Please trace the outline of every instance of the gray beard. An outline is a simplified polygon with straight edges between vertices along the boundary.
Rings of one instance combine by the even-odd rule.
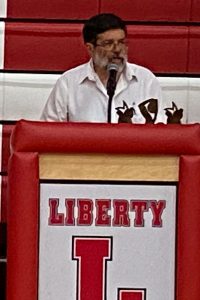
[[[94,63],[94,64],[101,68],[103,68],[107,70],[107,67],[109,63],[112,63],[107,59],[109,58],[104,57],[106,58],[100,58],[98,54],[97,53],[93,59]],[[119,69],[118,72],[122,72],[125,65],[127,61],[127,55],[124,55],[123,58],[124,60],[122,61],[124,62],[118,65]]]

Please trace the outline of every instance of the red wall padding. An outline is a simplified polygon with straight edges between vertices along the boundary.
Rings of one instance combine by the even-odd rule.
[[[180,21],[185,22],[189,21],[190,15],[191,0],[172,0],[168,1],[152,0],[121,0],[115,1],[102,0],[101,3],[100,10],[114,13],[121,16],[123,19],[128,20],[134,21],[138,20],[151,21],[155,20],[158,21],[176,21],[176,22]]]
[[[200,0],[192,0],[191,16],[191,21],[198,22],[200,22]]]
[[[200,26],[189,26],[190,22],[200,22],[200,0],[170,0],[166,2],[158,0],[120,0],[116,1],[100,0],[76,0],[72,1],[64,0],[7,0],[7,18],[30,18],[30,23],[14,22],[12,23],[6,22],[5,43],[5,49],[4,70],[49,71],[64,71],[86,61],[88,57],[83,45],[81,33],[81,29],[83,25],[83,20],[87,19],[91,16],[100,12],[111,12],[117,14],[127,21],[143,21],[147,22],[156,21],[164,21],[163,26],[157,25],[152,26],[136,25],[138,26],[129,25],[130,41],[129,61],[143,65],[149,68],[156,73],[169,73],[174,74],[189,73],[200,74],[199,44]],[[69,22],[63,23],[58,23],[61,19],[70,20],[81,21],[81,24],[73,24]],[[44,19],[53,19],[55,23],[40,23]],[[178,26],[172,26],[169,22],[176,22]],[[185,22],[185,26],[181,25],[181,22]],[[31,19],[35,19],[33,24]]]
[[[98,7],[99,5],[98,0],[75,0],[71,1],[65,0],[48,0],[50,1],[42,0],[8,0],[7,9],[7,17],[10,18],[43,18],[43,19],[47,18],[58,19],[86,19],[93,15],[98,13]]]
[[[152,71],[160,73],[182,73],[187,72],[188,46],[188,28],[183,26],[129,26],[129,38],[130,42],[129,51],[129,60],[145,66],[151,69]]]
[[[190,55],[189,57],[189,61],[188,70],[192,73],[200,73],[200,27],[191,27],[190,30],[189,50]],[[200,12],[200,6],[199,8],[199,14]]]
[[[75,0],[71,1],[63,0],[52,0],[48,1],[44,0],[8,0],[7,9],[7,16],[10,18],[27,18],[46,19],[72,19],[76,20],[81,19],[85,19],[100,12],[112,12],[117,14],[126,20],[165,21],[176,21],[186,22],[190,21],[191,8],[191,4],[193,1],[192,12],[194,15],[194,19],[199,18],[198,14],[199,0],[172,0],[163,2],[159,0],[120,0],[116,1],[104,0]]]
[[[6,23],[5,34],[5,58],[4,69],[9,70],[36,70],[63,71],[86,61],[88,57],[81,36],[82,24],[67,24],[35,23]],[[129,49],[129,61],[137,63],[149,67],[152,71],[160,73],[183,73],[187,72],[188,46],[188,28],[185,26],[161,26],[129,25],[128,28],[130,42]]]
[[[67,69],[75,66],[87,60],[87,54],[83,45],[81,33],[82,25],[80,24],[64,24],[30,23],[6,23],[5,32],[5,55],[4,68],[8,70],[47,70],[58,71]]]

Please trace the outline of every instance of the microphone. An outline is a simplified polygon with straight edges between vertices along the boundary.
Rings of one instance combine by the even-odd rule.
[[[107,93],[109,97],[113,97],[114,93],[115,93],[116,85],[116,79],[117,73],[119,68],[117,64],[116,64],[110,63],[112,64],[108,64],[107,68],[108,74],[109,72],[109,77],[107,83]]]
[[[108,104],[108,114],[107,119],[108,123],[111,123],[111,117],[112,103],[112,99],[114,95],[116,87],[116,83],[117,83],[116,79],[118,70],[119,69],[118,65],[114,64],[110,63],[112,64],[108,64],[107,69],[107,70],[109,73],[109,77],[108,79],[106,89],[107,87],[107,93],[109,97]]]

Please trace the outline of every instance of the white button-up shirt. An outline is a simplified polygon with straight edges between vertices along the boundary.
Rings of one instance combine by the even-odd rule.
[[[42,120],[51,121],[89,122],[107,122],[108,106],[108,97],[106,88],[100,80],[93,67],[91,59],[89,62],[67,71],[58,79],[54,87],[44,108],[41,118]],[[162,101],[160,85],[157,79],[152,72],[145,68],[134,64],[126,63],[126,66],[123,71],[118,80],[114,96],[112,100],[111,119],[111,123],[118,123],[119,119],[119,111],[122,115],[127,109],[131,109],[133,113],[129,122],[136,123],[145,123],[145,119],[141,113],[138,105],[146,100],[153,98],[158,100],[158,114],[155,123],[164,121],[164,113],[162,107]]]

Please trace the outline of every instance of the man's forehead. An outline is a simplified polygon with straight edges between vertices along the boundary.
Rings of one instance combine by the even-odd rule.
[[[112,39],[110,40],[122,39],[126,37],[125,31],[122,29],[111,29],[109,30],[108,30],[102,33],[97,35],[97,38],[103,40],[108,40]]]

